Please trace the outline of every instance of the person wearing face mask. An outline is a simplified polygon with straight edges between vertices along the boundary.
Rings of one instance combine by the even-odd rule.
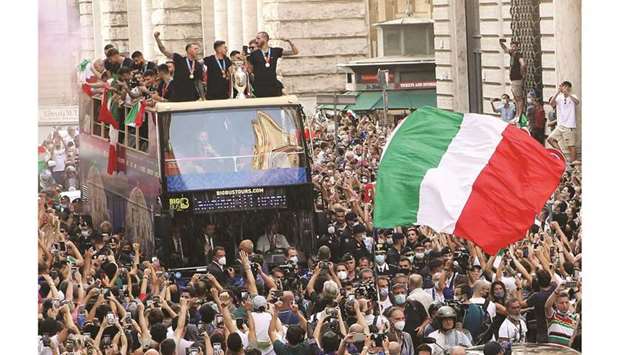
[[[500,113],[502,121],[507,123],[511,123],[516,122],[515,114],[516,114],[515,106],[510,102],[510,98],[507,94],[503,94],[501,100],[497,98],[492,101],[492,107],[495,113]],[[496,106],[497,103],[500,103],[500,105]]]
[[[377,288],[379,299],[379,310],[381,314],[393,305],[390,299],[389,294],[389,278],[380,275],[377,279]]]
[[[467,336],[461,331],[455,328],[457,315],[456,311],[451,306],[441,306],[438,310],[435,318],[438,324],[439,328],[430,334],[429,337],[434,338],[437,343],[432,344],[433,350],[433,355],[443,354],[445,350],[450,350],[454,347],[459,346],[469,347],[472,346],[471,342]]]
[[[377,275],[393,276],[395,273],[395,268],[389,265],[386,261],[386,252],[384,244],[377,244],[377,247],[375,251],[374,273]]]
[[[219,246],[214,248],[213,258],[211,263],[207,267],[207,271],[213,275],[221,285],[227,284],[229,277],[227,270],[224,269],[227,263],[226,256],[226,252],[224,248]]]
[[[491,326],[491,330],[493,334],[493,338],[496,339],[498,338],[498,334],[499,328],[503,322],[506,318],[507,314],[507,310],[505,304],[507,296],[506,288],[504,284],[500,281],[496,281],[491,284],[491,291],[490,296],[491,300],[495,305],[496,311],[496,315],[493,319]]]
[[[570,310],[570,301],[569,294],[564,291],[565,287],[564,280],[555,288],[554,292],[550,295],[545,304],[545,313],[547,318],[548,330],[548,342],[566,346],[570,346],[573,335],[577,327],[578,322],[576,313]]]
[[[400,347],[400,355],[414,355],[415,351],[414,345],[410,334],[404,331],[406,325],[405,316],[403,310],[397,307],[392,307],[386,311],[386,315],[390,323],[390,329],[388,333],[388,339],[394,342],[398,342]]]
[[[405,285],[399,284],[397,284],[392,287],[393,303],[396,307],[398,307],[403,308],[406,302],[407,295],[407,291]]]

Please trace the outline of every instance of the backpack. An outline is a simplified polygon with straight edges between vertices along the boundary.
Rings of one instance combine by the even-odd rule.
[[[468,330],[472,336],[473,342],[475,344],[479,344],[484,341],[480,338],[484,335],[488,334],[492,323],[491,318],[487,311],[490,300],[488,298],[483,305],[472,303],[469,305],[465,312],[463,320],[463,327]]]

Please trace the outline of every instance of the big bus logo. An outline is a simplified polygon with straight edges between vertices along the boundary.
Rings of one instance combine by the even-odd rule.
[[[178,197],[176,198],[171,198],[169,199],[169,203],[170,209],[172,209],[176,211],[182,211],[188,209],[190,205],[189,203],[189,199],[185,197]]]

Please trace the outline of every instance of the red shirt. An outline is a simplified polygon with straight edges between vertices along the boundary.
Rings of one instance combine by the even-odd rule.
[[[538,129],[544,129],[546,122],[546,115],[544,110],[541,105],[540,107],[536,108],[535,106],[534,111],[534,127]]]

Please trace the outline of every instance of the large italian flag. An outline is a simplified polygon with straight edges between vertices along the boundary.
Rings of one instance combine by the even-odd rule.
[[[487,253],[494,254],[503,247],[523,238],[546,201],[558,186],[565,167],[564,159],[559,152],[546,149],[524,131],[508,124],[493,116],[455,113],[424,106],[410,115],[399,124],[387,142],[379,166],[375,200],[374,225],[379,228],[391,228],[396,226],[413,224],[426,225],[439,232],[446,232],[470,240],[481,247]]]

